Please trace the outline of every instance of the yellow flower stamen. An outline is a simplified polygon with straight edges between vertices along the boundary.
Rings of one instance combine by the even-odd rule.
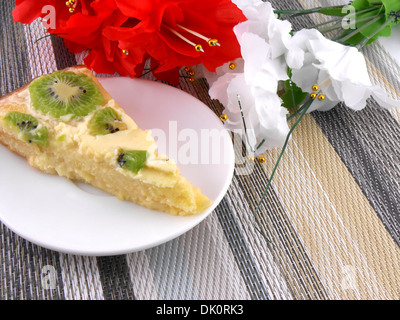
[[[181,25],[177,24],[175,25],[182,29],[189,33],[190,33],[196,36],[201,39],[205,40],[209,45],[210,46],[220,46],[217,39],[210,38],[203,35],[197,32],[187,28]]]
[[[198,45],[195,45],[195,50],[199,52],[204,52],[204,51],[201,45],[200,44],[196,44]]]
[[[187,43],[191,45],[195,48],[196,51],[200,52],[204,52],[204,49],[203,51],[202,46],[191,41],[175,30],[168,26],[164,25],[166,28],[181,39],[185,41]]]
[[[77,5],[77,1],[73,0],[70,0],[66,2],[66,6],[70,8],[67,10],[71,13],[73,13],[74,12]]]

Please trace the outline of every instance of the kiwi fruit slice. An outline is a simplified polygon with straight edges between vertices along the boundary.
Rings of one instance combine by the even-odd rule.
[[[116,112],[116,110],[110,107],[106,107],[95,112],[88,124],[89,133],[93,135],[104,135],[117,132],[123,130],[127,130],[127,125],[121,120],[121,116]]]
[[[145,150],[122,150],[119,154],[118,158],[118,162],[119,166],[123,168],[132,172],[137,173],[143,168],[145,163],[147,159],[147,151]]]
[[[36,79],[29,85],[29,89],[32,105],[35,110],[44,114],[48,114],[56,118],[71,115],[74,117],[82,117],[87,115],[91,112],[104,103],[104,98],[94,81],[88,76],[84,74],[67,71],[55,71],[57,72],[42,76]]]
[[[21,138],[25,141],[29,143],[35,143],[42,146],[47,146],[48,136],[48,130],[46,126],[40,125],[37,119],[31,115],[18,112],[14,111],[15,112],[9,112],[4,118],[7,124],[11,127],[19,130]]]

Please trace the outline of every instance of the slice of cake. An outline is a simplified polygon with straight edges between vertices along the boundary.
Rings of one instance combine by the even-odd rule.
[[[157,155],[157,146],[149,131],[141,129],[117,104],[88,69],[82,65],[69,68],[39,77],[20,89],[0,98],[0,142],[13,151],[26,158],[30,165],[47,173],[56,174],[70,179],[87,183],[109,192],[122,200],[127,200],[148,208],[166,212],[173,215],[190,215],[200,213],[210,206],[211,201],[181,175],[174,161],[163,155]]]

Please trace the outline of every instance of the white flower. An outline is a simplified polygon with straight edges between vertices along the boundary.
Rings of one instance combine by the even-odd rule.
[[[270,3],[259,0],[232,0],[240,8],[247,19],[247,21],[241,23],[235,27],[235,33],[239,39],[244,32],[256,34],[262,38],[271,45],[271,58],[274,59],[280,57],[285,54],[287,50],[285,44],[291,37],[290,33],[292,29],[290,22],[277,19],[273,9]]]
[[[343,45],[325,38],[320,32],[314,29],[309,30],[303,29],[298,32],[292,37],[291,41],[287,43],[288,51],[286,58],[288,66],[292,68],[292,81],[305,92],[312,92],[312,85],[317,84],[322,94],[325,95],[325,101],[320,101],[316,100],[310,107],[309,112],[316,110],[324,111],[332,108],[340,102],[344,102],[349,108],[356,110],[360,110],[366,106],[366,101],[371,95],[384,107],[389,108],[393,106],[400,106],[400,102],[389,98],[381,87],[377,86],[373,86],[370,80],[365,59],[362,53],[353,47]]]
[[[204,73],[210,85],[210,97],[219,100],[225,107],[224,112],[229,116],[225,126],[232,130],[241,129],[243,138],[252,152],[259,154],[268,149],[282,146],[289,131],[286,119],[287,110],[281,106],[282,102],[277,93],[279,81],[288,79],[285,55],[287,51],[286,44],[290,37],[291,26],[289,22],[277,20],[270,3],[258,0],[246,1],[235,0],[235,2],[243,12],[248,20],[235,26],[234,31],[241,47],[241,51],[244,64],[242,69],[239,59],[239,68],[231,70],[225,65],[218,69],[214,75]]]
[[[226,63],[219,67],[217,67],[215,72],[210,71],[202,65],[199,65],[195,66],[196,70],[195,74],[199,77],[205,77],[208,83],[211,87],[215,81],[220,77],[226,74],[231,74],[235,75],[244,72],[244,61],[241,57],[237,59]]]

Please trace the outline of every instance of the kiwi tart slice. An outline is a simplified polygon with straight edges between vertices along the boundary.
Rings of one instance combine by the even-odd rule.
[[[37,78],[29,85],[29,89],[32,105],[35,110],[43,114],[47,114],[57,118],[70,115],[74,117],[84,117],[96,109],[100,105],[104,104],[104,98],[94,81],[88,76],[82,73],[76,73],[68,71],[55,71],[57,72]]]
[[[48,130],[46,126],[40,125],[37,119],[31,115],[15,111],[13,112],[9,112],[4,118],[5,122],[11,127],[18,130],[21,138],[25,141],[29,143],[35,143],[42,146],[47,146],[48,138]]]
[[[39,77],[28,84],[0,98],[0,142],[10,150],[26,158],[29,165],[50,174],[55,174],[77,181],[88,183],[109,193],[124,201],[129,201],[147,208],[167,212],[172,215],[189,215],[201,213],[213,203],[182,175],[174,161],[157,153],[157,145],[149,130],[144,130],[137,126],[134,120],[127,114],[101,85],[89,69],[84,66],[74,66],[63,70]],[[114,214],[110,214],[111,222]]]
[[[121,116],[117,112],[117,111],[110,107],[106,107],[95,112],[95,113],[91,119],[88,124],[89,133],[92,135],[104,135],[108,134],[113,133],[127,129],[127,125],[121,120]]]

